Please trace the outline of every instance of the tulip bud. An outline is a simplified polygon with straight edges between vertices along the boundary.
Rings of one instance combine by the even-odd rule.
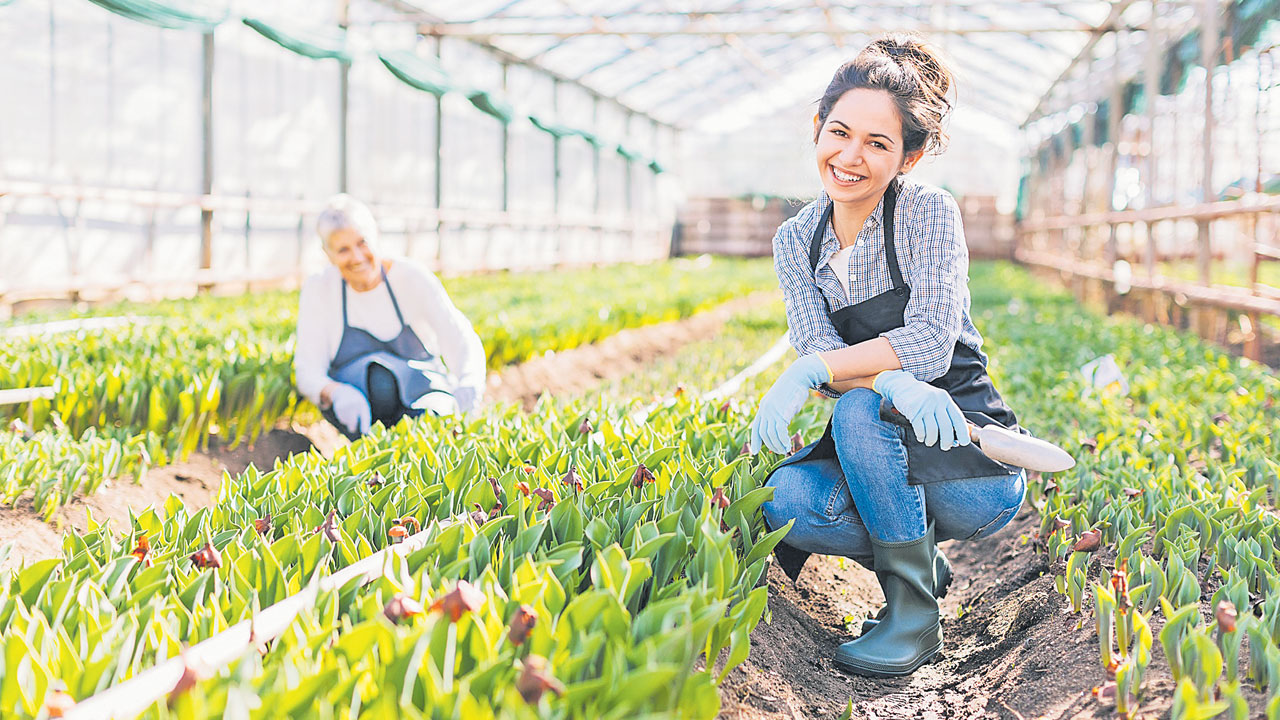
[[[530,487],[528,483],[523,481],[518,481],[514,483],[515,487],[523,496],[528,497],[530,494]]]
[[[646,483],[654,483],[656,479],[652,472],[642,463],[641,463],[633,474],[632,481],[633,487],[641,487]]]
[[[460,619],[462,615],[480,609],[485,603],[485,594],[465,580],[459,580],[454,589],[437,600],[431,606],[431,611],[440,611],[449,616],[450,620],[455,623]]]
[[[384,616],[393,623],[399,623],[402,619],[411,618],[424,612],[423,606],[413,598],[402,593],[397,593],[384,607]]]
[[[46,695],[44,708],[49,718],[61,718],[73,708],[77,705],[73,697],[62,689],[53,689]]]
[[[516,647],[522,645],[537,622],[538,618],[535,609],[526,604],[521,604],[510,622],[508,638]]]
[[[1094,529],[1082,533],[1073,547],[1073,551],[1086,552],[1093,552],[1099,549],[1101,542],[1101,534],[1099,530]]]
[[[567,473],[562,479],[562,484],[563,484],[572,488],[579,493],[584,489],[584,485],[576,474],[575,468],[572,464]]]
[[[266,516],[259,518],[254,521],[255,531],[264,536],[270,533],[272,526],[272,515],[268,512]]]
[[[212,544],[207,542],[204,548],[189,556],[192,562],[199,568],[219,568],[222,566],[220,554]]]
[[[721,509],[725,509],[731,504],[729,500],[725,495],[722,487],[716,487],[711,497],[712,505]]]
[[[1235,631],[1237,627],[1237,611],[1233,603],[1227,600],[1223,600],[1218,603],[1216,610],[1216,617],[1218,628],[1221,633],[1227,633]]]
[[[539,497],[541,501],[536,509],[539,511],[548,510],[554,507],[556,503],[554,496],[551,490],[544,488],[537,488],[532,491],[535,496]]]
[[[531,655],[523,660],[523,669],[516,683],[517,689],[527,704],[537,704],[544,693],[548,690],[559,696],[564,692],[564,685],[545,671],[546,660],[539,656]]]

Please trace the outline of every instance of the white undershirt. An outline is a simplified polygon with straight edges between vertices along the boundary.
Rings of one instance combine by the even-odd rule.
[[[846,301],[850,301],[851,295],[849,275],[849,264],[851,256],[855,246],[850,245],[843,248],[829,258],[827,264],[835,274],[841,285],[845,293]]]
[[[440,282],[432,272],[410,261],[395,257],[386,274],[406,324],[413,330],[427,351],[442,358],[457,385],[475,388],[478,400],[484,392],[486,368],[484,347],[467,318],[455,307]],[[329,364],[336,355],[343,334],[342,279],[337,267],[331,265],[306,280],[300,293],[295,367],[298,390],[317,405],[320,392],[331,380],[328,374]],[[361,293],[347,286],[348,323],[353,327],[364,329],[380,340],[390,340],[400,332],[401,326],[385,284],[380,282],[375,288]]]

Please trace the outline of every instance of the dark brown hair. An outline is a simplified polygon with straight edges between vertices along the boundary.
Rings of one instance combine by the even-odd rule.
[[[954,75],[936,52],[916,35],[892,34],[878,38],[861,51],[856,57],[839,68],[818,103],[818,127],[815,131],[815,142],[833,107],[844,94],[853,89],[871,89],[887,91],[892,97],[902,123],[904,156],[920,151],[938,154],[944,149],[947,139],[943,124],[953,106],[947,96],[954,84]]]

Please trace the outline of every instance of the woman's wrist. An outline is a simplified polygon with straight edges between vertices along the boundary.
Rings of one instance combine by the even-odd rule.
[[[332,391],[340,384],[335,381],[331,381],[320,390],[319,397],[321,409],[326,409],[332,405]]]

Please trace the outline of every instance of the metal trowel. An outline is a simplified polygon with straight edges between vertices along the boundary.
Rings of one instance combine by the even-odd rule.
[[[1071,455],[1058,446],[1030,435],[1009,430],[994,424],[981,427],[967,420],[972,441],[990,458],[999,462],[1043,473],[1062,472],[1075,466],[1075,460]],[[910,428],[910,421],[894,408],[888,416],[896,423]]]

